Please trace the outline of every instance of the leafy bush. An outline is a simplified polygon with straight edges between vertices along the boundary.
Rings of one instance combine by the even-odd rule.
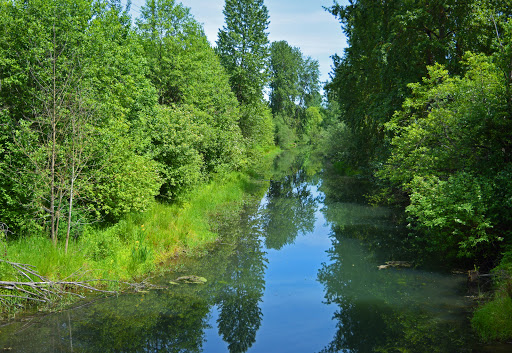
[[[410,205],[407,209],[412,223],[424,231],[424,235],[433,249],[442,249],[451,253],[468,256],[483,255],[510,234],[503,231],[511,222],[510,191],[508,191],[510,164],[507,159],[508,142],[504,132],[510,130],[510,119],[506,118],[507,104],[506,84],[503,75],[490,57],[468,53],[465,57],[467,70],[463,77],[452,76],[441,64],[429,67],[429,74],[421,83],[409,84],[413,96],[405,100],[401,111],[397,112],[386,126],[391,136],[391,155],[377,175],[410,194]]]
[[[486,180],[481,180],[467,173],[462,172],[452,175],[446,182],[434,176],[414,178],[410,185],[410,205],[405,209],[408,213],[417,223],[419,228],[424,229],[429,241],[429,246],[438,251],[450,251],[454,249],[459,249],[459,255],[473,256],[475,250],[485,245],[500,239],[490,231],[492,227],[488,214],[489,199],[492,194],[492,190]]]
[[[205,120],[203,114],[192,109],[174,108],[160,106],[155,117],[150,121],[148,133],[151,137],[152,141],[150,146],[152,158],[159,163],[162,176],[164,182],[160,190],[160,195],[170,198],[176,198],[179,194],[191,189],[203,180],[206,167],[204,157],[201,153],[202,146],[206,145],[208,137],[212,135],[212,129]]]
[[[124,215],[134,211],[144,211],[154,199],[157,194],[162,183],[158,171],[157,163],[145,156],[138,155],[128,149],[124,151],[120,149],[113,153],[103,169],[100,170],[96,177],[94,182],[84,187],[85,199],[89,201],[90,209],[98,216],[103,216],[112,221],[118,220]]]
[[[495,341],[504,341],[512,338],[512,320],[510,319],[512,316],[512,297],[498,297],[479,308],[474,314],[472,321],[472,325],[484,341],[488,342]]]

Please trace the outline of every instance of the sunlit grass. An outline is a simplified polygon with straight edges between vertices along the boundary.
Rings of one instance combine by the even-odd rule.
[[[41,275],[54,279],[68,278],[72,279],[89,278],[102,279],[129,280],[146,275],[168,259],[204,246],[217,240],[218,236],[212,228],[212,219],[217,218],[223,212],[234,212],[242,207],[244,196],[247,192],[254,192],[261,183],[255,182],[246,174],[235,172],[217,178],[193,191],[184,202],[173,204],[155,202],[143,213],[129,214],[117,224],[108,228],[96,227],[89,227],[78,240],[71,241],[68,254],[65,254],[63,240],[55,248],[47,237],[38,236],[24,237],[8,243],[7,252],[9,261],[33,265]]]
[[[71,241],[66,255],[64,248],[64,241],[60,240],[56,248],[47,236],[33,235],[8,241],[5,250],[7,255],[6,260],[31,265],[42,275],[52,280],[102,280],[94,284],[116,290],[117,281],[137,281],[159,271],[165,271],[165,265],[170,259],[189,254],[200,253],[205,247],[218,239],[213,224],[224,215],[231,215],[240,211],[248,194],[262,198],[268,186],[268,177],[261,170],[271,170],[272,161],[279,150],[272,151],[245,172],[234,172],[217,176],[207,184],[202,185],[188,194],[187,198],[178,203],[165,203],[154,201],[145,212],[129,214],[116,224],[108,227],[99,225],[87,227],[79,238]],[[5,264],[0,267],[0,279],[7,280],[23,279]],[[1,311],[11,311],[9,307]]]

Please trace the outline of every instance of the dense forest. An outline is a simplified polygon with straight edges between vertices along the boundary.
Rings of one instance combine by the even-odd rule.
[[[372,202],[404,207],[416,245],[461,265],[494,274],[496,298],[477,312],[472,323],[489,339],[505,339],[512,334],[490,328],[489,318],[512,313],[512,181],[512,1],[460,1],[350,0],[347,6],[335,3],[327,10],[338,19],[349,44],[342,55],[334,55],[333,70],[322,97],[318,62],[285,41],[268,42],[269,13],[262,0],[225,0],[225,23],[214,46],[208,41],[202,27],[191,14],[190,9],[173,0],[147,0],[136,19],[119,0],[0,0],[0,240],[4,249],[1,260],[32,262],[47,276],[66,277],[84,266],[98,268],[97,277],[135,277],[155,269],[155,264],[183,249],[213,239],[197,234],[186,225],[204,222],[205,217],[188,210],[194,196],[201,209],[208,209],[203,202],[238,196],[232,183],[248,186],[246,176],[257,174],[252,168],[278,147],[286,150],[302,143],[318,148],[337,173],[373,179],[381,191],[369,197]],[[0,262],[1,278],[16,276],[7,262]],[[177,209],[191,213],[190,218],[180,222]],[[12,299],[0,294],[2,304]]]
[[[247,8],[240,9],[237,2],[226,2],[226,27],[220,31],[216,50],[209,44],[200,24],[192,16],[189,9],[173,1],[150,1],[142,8],[140,17],[133,21],[118,1],[59,1],[47,2],[2,1],[1,75],[2,165],[0,220],[15,234],[47,231],[55,245],[60,238],[68,239],[79,230],[77,225],[97,220],[115,222],[128,212],[144,210],[155,197],[161,200],[176,200],[200,183],[209,180],[213,174],[243,169],[254,156],[274,146],[274,115],[278,115],[280,144],[285,146],[311,135],[322,121],[318,61],[304,57],[298,48],[292,48],[285,41],[269,44],[267,30],[269,14],[262,2],[240,2]],[[271,91],[270,106],[264,99],[264,89],[270,83]],[[247,20],[239,20],[238,11],[252,12]]]
[[[441,254],[449,261],[455,259],[485,272],[494,267],[495,281],[499,288],[496,299],[478,312],[472,323],[491,338],[504,338],[511,333],[509,322],[512,305],[511,292],[512,254],[509,249],[512,241],[512,94],[512,1],[466,1],[444,0],[411,2],[398,0],[384,1],[357,0],[344,7],[336,3],[328,9],[341,23],[349,45],[342,56],[335,56],[332,80],[327,86],[330,98],[339,104],[341,122],[336,129],[330,153],[333,162],[345,173],[359,173],[376,178],[383,188],[374,201],[405,205],[410,229],[415,230],[417,245]],[[502,336],[488,328],[492,325],[502,331]]]
[[[19,278],[11,262],[33,265],[48,278],[80,277],[83,272],[92,271],[93,278],[126,279],[136,278],[155,270],[157,264],[182,252],[190,251],[216,239],[208,222],[213,210],[239,204],[242,193],[251,188],[250,177],[264,178],[256,171],[258,164],[272,157],[277,145],[287,148],[299,143],[315,143],[326,113],[320,94],[319,63],[284,41],[270,43],[268,37],[269,13],[262,0],[227,1],[224,8],[225,26],[219,30],[216,46],[209,43],[202,27],[194,18],[188,8],[173,0],[147,0],[137,18],[131,18],[130,3],[125,6],[118,0],[1,0],[0,6],[0,243],[3,248],[0,264],[0,277],[5,280]],[[14,297],[0,292],[0,302],[9,306]]]

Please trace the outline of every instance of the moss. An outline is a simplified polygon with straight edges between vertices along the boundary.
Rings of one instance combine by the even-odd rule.
[[[512,298],[505,296],[497,296],[496,298],[480,307],[474,314],[472,321],[472,325],[484,341],[488,342],[493,341],[503,341],[512,339]]]

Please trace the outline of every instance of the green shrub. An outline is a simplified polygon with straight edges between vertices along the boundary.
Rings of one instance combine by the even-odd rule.
[[[95,261],[101,261],[114,256],[121,245],[119,234],[119,224],[102,231],[94,230],[85,232],[83,238],[80,240],[85,247],[87,256]]]
[[[418,222],[418,229],[425,230],[432,248],[438,251],[446,251],[458,249],[458,255],[471,257],[483,249],[489,244],[501,240],[491,231],[493,227],[488,216],[488,206],[491,193],[488,180],[463,172],[457,172],[445,181],[435,176],[415,177],[410,184],[410,197],[411,203],[406,209],[407,213]]]
[[[484,341],[488,342],[493,341],[502,341],[512,339],[512,298],[502,296],[496,298],[492,301],[487,303],[478,309],[474,314],[472,321],[472,325]]]

